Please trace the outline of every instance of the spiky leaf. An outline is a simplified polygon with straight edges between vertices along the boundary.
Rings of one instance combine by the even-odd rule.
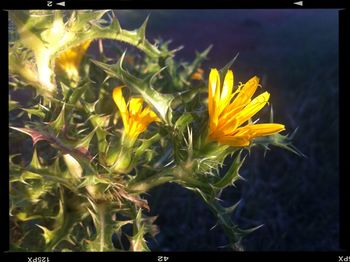
[[[246,157],[246,156],[242,159],[241,160],[241,155],[242,151],[241,150],[235,158],[232,164],[228,170],[225,174],[219,181],[214,184],[215,187],[222,189],[233,184],[239,177],[239,170],[241,167]]]

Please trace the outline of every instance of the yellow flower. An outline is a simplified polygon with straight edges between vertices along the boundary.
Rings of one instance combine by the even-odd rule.
[[[281,124],[276,124],[272,123],[266,124],[260,124],[248,123],[242,126],[246,122],[265,106],[269,99],[270,94],[266,91],[253,99],[251,99],[259,85],[259,78],[255,76],[251,78],[248,82],[239,86],[234,93],[233,88],[234,78],[233,73],[230,69],[226,74],[222,88],[220,84],[220,77],[217,69],[212,69],[209,76],[208,93],[209,130],[208,137],[210,140],[214,140],[220,143],[236,147],[240,147],[249,146],[253,138],[263,136],[267,136],[285,130],[285,126]]]
[[[56,65],[59,71],[61,71],[65,73],[70,80],[77,81],[79,80],[79,69],[81,61],[86,51],[90,45],[91,41],[89,40],[75,47],[69,49],[60,54],[59,55],[56,59]]]
[[[123,141],[128,142],[129,145],[133,145],[136,140],[141,133],[147,128],[149,124],[155,121],[161,121],[158,117],[150,107],[148,106],[142,109],[144,100],[141,98],[131,98],[129,102],[128,107],[123,96],[121,87],[116,87],[113,91],[113,98],[120,112],[122,120],[124,126]]]

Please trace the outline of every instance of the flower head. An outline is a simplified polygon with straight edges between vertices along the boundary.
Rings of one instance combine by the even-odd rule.
[[[64,72],[70,80],[78,81],[79,79],[79,69],[81,61],[86,51],[90,45],[91,41],[89,40],[79,45],[69,49],[60,54],[56,59],[56,65],[59,70]]]
[[[147,128],[149,124],[155,121],[161,121],[152,109],[148,106],[143,109],[143,99],[134,97],[129,100],[128,107],[123,96],[121,87],[116,87],[113,91],[113,98],[120,112],[122,120],[124,126],[123,141],[133,145],[136,140],[141,133]]]
[[[208,93],[209,130],[208,137],[209,139],[218,141],[219,143],[239,147],[249,146],[253,138],[263,136],[267,136],[285,130],[285,126],[281,124],[276,124],[272,123],[266,124],[260,124],[248,123],[242,126],[246,122],[265,106],[269,99],[270,94],[266,91],[253,99],[252,98],[259,84],[259,78],[255,76],[250,79],[247,83],[241,85],[233,92],[234,77],[233,73],[230,69],[226,74],[222,88],[221,88],[219,72],[215,69],[212,69],[209,76]]]

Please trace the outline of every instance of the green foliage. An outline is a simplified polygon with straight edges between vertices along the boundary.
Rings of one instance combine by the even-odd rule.
[[[10,11],[10,17],[17,31],[11,33],[14,40],[10,42],[9,63],[11,86],[17,93],[29,88],[36,90],[27,101],[15,101],[9,97],[11,151],[10,160],[10,195],[11,249],[19,251],[150,251],[146,241],[158,233],[154,218],[146,215],[150,208],[142,196],[154,187],[169,182],[176,183],[192,191],[202,198],[226,232],[232,249],[239,250],[242,237],[258,228],[242,230],[231,219],[231,214],[237,206],[223,207],[218,201],[221,191],[232,185],[240,178],[239,171],[246,157],[243,150],[207,140],[208,114],[203,108],[203,93],[206,93],[207,83],[201,78],[193,76],[207,57],[211,47],[197,54],[192,63],[175,61],[173,55],[178,49],[169,51],[167,42],[150,43],[146,36],[147,18],[139,28],[131,31],[122,28],[112,11],[62,11],[39,10],[35,11]],[[112,96],[113,88],[121,85],[127,87],[125,97],[141,97],[159,117],[160,121],[151,124],[141,132],[132,146],[121,143],[123,133],[122,114],[115,106]],[[87,41],[101,41],[112,40],[117,44],[115,57],[108,57],[101,51],[100,57],[92,59],[87,54],[79,66],[80,79],[70,79],[56,70],[56,58],[63,54],[69,58],[69,52]],[[276,135],[255,139],[249,149],[258,144],[268,149],[268,145],[277,145],[293,152],[298,152],[291,144],[291,136]],[[124,42],[143,52],[144,56],[136,58],[135,51],[123,52],[117,45]],[[225,174],[221,175],[220,169],[228,155],[233,160]],[[34,150],[27,153],[21,145],[30,137]],[[236,57],[219,72],[224,76]],[[124,236],[130,242],[127,248],[122,240]],[[132,226],[132,233],[126,231],[127,226]],[[78,61],[69,61],[67,68],[73,64]]]

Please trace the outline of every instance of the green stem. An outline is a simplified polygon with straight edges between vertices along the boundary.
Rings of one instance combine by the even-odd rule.
[[[230,214],[215,198],[216,192],[214,192],[212,187],[208,183],[204,183],[201,181],[195,178],[185,169],[181,168],[177,168],[175,175],[177,178],[176,182],[188,188],[199,189],[197,190],[193,190],[199,197],[203,199],[208,206],[210,210],[218,220],[220,225],[222,226],[231,243],[232,249],[236,251],[243,251],[243,248],[240,244],[241,237],[239,234],[237,226],[233,223],[231,219]]]
[[[97,209],[98,216],[99,220],[99,251],[102,252],[104,251],[105,243],[104,244],[105,240],[105,204],[103,203],[96,205]]]
[[[152,188],[171,181],[174,180],[173,173],[173,169],[166,169],[154,175],[139,181],[134,180],[130,182],[127,186],[127,191],[133,193],[144,193],[148,191]]]
[[[198,195],[206,202],[208,206],[211,211],[217,218],[219,222],[219,223],[223,228],[231,243],[231,246],[233,250],[238,251],[243,251],[243,248],[240,243],[241,237],[235,231],[235,230],[237,226],[233,224],[229,213],[219,204],[217,200],[208,201],[200,194],[196,194]]]

